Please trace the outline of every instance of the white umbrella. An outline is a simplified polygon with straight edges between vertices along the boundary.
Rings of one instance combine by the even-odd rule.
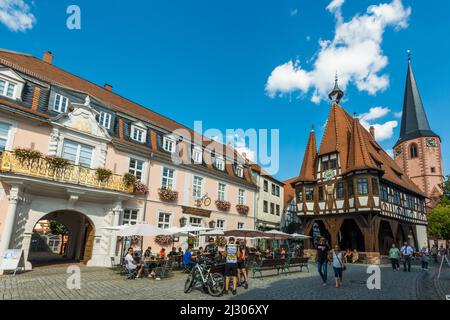
[[[206,231],[202,233],[199,234],[202,236],[224,236],[224,231],[220,229],[215,229],[207,231]]]
[[[175,237],[184,236],[191,236],[193,232],[198,232],[211,230],[211,228],[198,227],[194,226],[186,226],[184,227],[174,227],[166,229],[165,230]]]
[[[295,233],[290,235],[292,236],[290,237],[301,239],[307,239],[312,237],[301,234]]]
[[[130,225],[119,225],[115,226],[111,226],[98,228],[101,229],[116,231],[121,230],[129,226]]]
[[[272,230],[263,232],[269,237],[270,237],[275,240],[283,240],[288,239],[293,237],[290,234],[279,231],[280,230]]]
[[[113,232],[117,236],[122,236],[126,237],[131,236],[149,236],[166,235],[170,235],[170,232],[169,232],[164,229],[148,224],[136,224],[134,225],[128,226],[120,230]]]
[[[232,230],[228,230],[224,232],[224,235],[228,237],[236,237],[245,238],[250,237],[248,238],[257,237],[263,237],[267,236],[262,231],[251,229],[236,229]]]

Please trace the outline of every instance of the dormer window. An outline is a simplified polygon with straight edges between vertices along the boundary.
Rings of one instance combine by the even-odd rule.
[[[10,98],[14,98],[15,91],[16,87],[16,84],[6,80],[0,79],[0,95],[2,95]]]
[[[216,168],[222,171],[225,169],[225,165],[224,160],[222,157],[217,157],[215,160],[215,164]]]
[[[243,170],[242,166],[237,166],[236,169],[236,174],[237,176],[242,178],[243,176]]]
[[[99,118],[98,123],[107,129],[110,129],[111,119],[111,114],[103,111],[101,111],[100,114]]]
[[[58,94],[56,94],[55,97],[53,108],[54,111],[61,113],[65,113],[67,110],[67,109],[69,102],[68,98],[62,95]]]
[[[135,141],[142,143],[145,143],[146,139],[145,130],[142,128],[137,127],[133,125],[132,124],[131,131],[131,138]]]
[[[195,146],[192,152],[192,159],[194,162],[195,163],[202,163],[202,152],[201,148]]]
[[[163,149],[168,152],[173,153],[175,150],[175,142],[172,138],[168,137],[164,136],[166,137],[163,137]]]

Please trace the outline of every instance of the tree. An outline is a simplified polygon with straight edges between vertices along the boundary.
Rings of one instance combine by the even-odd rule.
[[[62,224],[55,221],[50,221],[49,223],[49,227],[51,231],[52,234],[56,235],[60,235],[61,239],[60,254],[63,254],[64,240],[64,236],[68,234],[68,231],[66,227]]]
[[[428,230],[430,235],[438,238],[439,239],[450,239],[450,204],[441,203],[432,210],[428,217]],[[448,202],[448,197],[447,200]]]
[[[446,178],[446,179],[440,186],[441,190],[443,191],[443,195],[441,197],[439,204],[446,205],[450,205],[450,176],[449,174]]]
[[[291,234],[292,234],[298,231],[300,224],[294,221],[291,221],[286,228],[286,233]]]

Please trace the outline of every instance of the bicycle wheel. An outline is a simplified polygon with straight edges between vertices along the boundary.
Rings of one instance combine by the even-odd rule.
[[[208,288],[209,294],[216,297],[221,295],[223,293],[225,286],[225,280],[223,275],[219,273],[213,273],[209,275],[208,284]]]
[[[191,291],[195,281],[195,270],[193,270],[188,276],[185,282],[184,289],[184,291],[185,293],[189,293]]]

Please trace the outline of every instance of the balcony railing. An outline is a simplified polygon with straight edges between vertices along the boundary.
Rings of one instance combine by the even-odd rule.
[[[7,173],[12,173],[55,181],[68,183],[123,192],[129,193],[133,193],[133,186],[127,186],[123,181],[123,177],[120,175],[111,175],[108,180],[103,182],[98,180],[96,170],[75,165],[70,165],[61,170],[51,168],[44,157],[33,161],[19,161],[16,157],[13,152],[8,151],[4,151],[1,156],[0,172]]]

